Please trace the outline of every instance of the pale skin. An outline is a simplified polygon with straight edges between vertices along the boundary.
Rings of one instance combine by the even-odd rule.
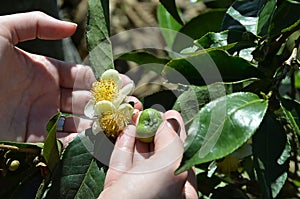
[[[72,35],[76,29],[76,24],[60,21],[46,15],[40,12],[32,12],[0,17],[0,82],[0,90],[1,94],[0,103],[0,113],[4,115],[0,119],[1,140],[19,141],[36,142],[43,141],[46,136],[45,126],[50,117],[54,114],[59,111],[78,114],[83,114],[84,106],[90,97],[89,90],[92,84],[95,80],[92,70],[87,66],[66,63],[47,57],[28,53],[14,46],[20,42],[37,38],[51,40],[61,39]],[[75,117],[70,117],[65,120],[64,132],[57,134],[65,143],[74,136],[73,133],[77,133],[90,126],[91,121]]]
[[[104,187],[104,191],[100,194],[99,199],[104,199],[108,198],[113,199],[121,198],[140,199],[140,198],[147,199],[194,199],[198,198],[196,187],[195,175],[193,169],[182,173],[176,176],[174,174],[175,170],[179,167],[183,152],[183,142],[186,138],[186,134],[183,122],[179,113],[175,111],[167,111],[163,116],[163,121],[156,133],[153,143],[149,144],[140,142],[136,137],[135,131],[136,127],[133,125],[128,126],[118,138],[110,161],[110,168],[107,174]],[[138,116],[133,119],[135,124],[137,119]]]
[[[0,17],[0,108],[1,118],[0,122],[1,140],[27,142],[43,142],[46,137],[45,125],[52,115],[59,111],[81,115],[84,111],[84,107],[91,97],[89,90],[96,80],[90,67],[82,65],[62,62],[51,58],[26,52],[15,46],[20,42],[37,38],[49,40],[61,39],[72,35],[76,29],[76,24],[57,20],[40,12],[31,12]],[[182,157],[184,140],[186,135],[181,117],[177,112],[171,111],[163,115],[164,120],[152,144],[145,144],[135,140],[135,125],[129,125],[119,137],[112,155],[109,170],[105,182],[105,187],[99,198],[190,198],[198,198],[195,186],[195,176],[192,170],[184,172],[176,177],[173,173],[178,167]],[[66,143],[78,133],[91,126],[92,121],[78,117],[73,116],[66,119],[63,132],[58,132],[56,136]],[[126,100],[135,101],[135,110],[141,110],[141,104],[136,98],[130,97]],[[125,85],[127,77],[122,75]]]

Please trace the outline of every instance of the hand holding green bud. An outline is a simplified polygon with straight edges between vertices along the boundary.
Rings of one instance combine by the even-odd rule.
[[[150,108],[142,111],[141,115],[140,115],[136,130],[136,134],[139,140],[146,143],[150,143],[153,141],[155,133],[162,122],[162,117],[160,112],[154,109]]]

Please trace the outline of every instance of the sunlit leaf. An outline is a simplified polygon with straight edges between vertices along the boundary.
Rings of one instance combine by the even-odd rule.
[[[87,40],[87,45],[89,53],[89,60],[92,68],[93,68],[96,78],[99,78],[104,71],[110,68],[113,68],[113,56],[112,51],[111,42],[109,38],[109,31],[108,24],[109,20],[107,18],[108,15],[106,10],[108,5],[106,1],[94,0],[89,0],[88,5],[89,3],[89,10],[87,20],[87,34],[86,32]]]
[[[231,153],[244,144],[255,132],[264,118],[268,105],[268,100],[260,99],[256,94],[250,93],[239,92],[237,93],[233,93],[210,102],[201,109],[188,130],[188,137],[185,143],[185,150],[183,160],[181,166],[178,170],[177,173],[187,170],[195,165],[219,159]]]
[[[173,17],[179,24],[183,25],[183,22],[179,14],[177,9],[175,0],[160,0],[161,3],[166,9]]]
[[[57,128],[57,124],[59,119],[62,115],[63,114],[59,112],[53,116],[49,121],[46,128],[48,133],[47,137],[44,144],[43,155],[47,164],[48,168],[49,166],[50,171],[53,171],[60,160],[60,156],[58,144],[56,136]]]
[[[252,78],[253,79],[248,79],[236,82],[230,82],[226,83],[222,82],[218,82],[207,86],[196,86],[190,85],[187,90],[184,91],[177,99],[172,109],[179,111],[181,114],[185,124],[189,124],[194,118],[197,114],[201,107],[202,107],[210,101],[214,100],[225,95],[241,91],[241,90],[254,82],[258,81],[258,79]]]
[[[228,32],[230,31],[226,30],[228,31],[216,32],[218,33],[213,32],[209,32],[199,39],[195,41],[195,43],[200,45],[201,47],[206,48],[218,47],[225,46],[229,43],[227,42]]]
[[[262,73],[255,68],[253,64],[239,57],[230,55],[224,51],[220,50],[213,50],[211,51],[207,50],[201,50],[191,54],[184,58],[179,58],[173,59],[169,62],[168,62],[163,71],[163,74],[170,82],[188,84],[185,82],[180,82],[184,80],[191,84],[196,85],[210,84],[216,82],[220,82],[224,81],[229,82],[238,81],[249,78],[263,77]]]
[[[161,29],[162,34],[165,40],[168,47],[171,48],[173,44],[177,31],[183,26],[175,20],[172,15],[168,12],[166,8],[160,4],[159,4],[157,8],[157,17],[159,25]]]
[[[217,32],[221,30],[221,26],[223,18],[227,10],[223,9],[212,9],[199,14],[199,15],[192,19],[183,26],[180,30],[175,39],[174,44],[172,49],[176,51],[176,52],[180,52],[184,48],[192,46],[194,40],[201,38],[204,35],[209,32]]]

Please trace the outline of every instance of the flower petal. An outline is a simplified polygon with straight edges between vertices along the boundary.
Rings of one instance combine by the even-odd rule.
[[[135,87],[134,82],[132,81],[126,85],[120,90],[119,95],[123,95],[126,96],[132,93]]]
[[[115,81],[117,84],[119,89],[120,88],[122,87],[122,79],[120,78],[119,73],[117,70],[111,69],[106,70],[101,76],[101,79],[111,79]]]
[[[131,119],[134,109],[131,105],[127,103],[125,103],[121,104],[118,108],[118,111],[122,112],[126,118]]]
[[[95,104],[94,110],[96,115],[101,116],[103,113],[108,112],[114,112],[116,109],[113,103],[107,100],[103,100],[98,102]]]
[[[94,118],[95,114],[94,109],[94,102],[93,100],[89,100],[84,109],[84,115],[91,119]]]
[[[92,126],[92,132],[95,136],[96,135],[102,131],[102,127],[101,129],[100,124],[98,120],[95,120]]]
[[[128,95],[133,92],[135,86],[134,85],[133,80],[132,82],[124,86],[119,92],[119,93],[118,97],[113,100],[113,104],[118,107],[124,100],[127,96]]]

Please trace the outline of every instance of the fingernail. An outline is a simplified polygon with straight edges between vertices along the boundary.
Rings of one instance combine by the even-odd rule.
[[[64,21],[67,23],[73,26],[77,27],[78,25],[76,23],[68,21]]]

